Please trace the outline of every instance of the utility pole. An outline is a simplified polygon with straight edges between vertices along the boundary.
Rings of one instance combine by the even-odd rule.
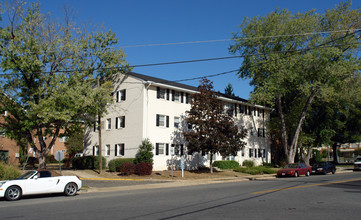
[[[98,156],[99,160],[98,158],[99,164],[99,174],[102,174],[102,146],[101,129],[101,115],[98,109],[98,140],[99,138],[98,143],[99,143],[98,150],[99,151]],[[100,87],[100,83],[98,78],[97,83],[98,83],[98,87]]]

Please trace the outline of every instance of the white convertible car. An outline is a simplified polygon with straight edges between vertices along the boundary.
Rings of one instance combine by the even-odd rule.
[[[43,194],[58,193],[63,193],[68,196],[74,196],[79,191],[82,186],[82,181],[76,176],[52,176],[51,171],[30,171],[16,179],[10,180],[0,181],[0,197],[4,197],[10,201],[21,199],[23,195]]]

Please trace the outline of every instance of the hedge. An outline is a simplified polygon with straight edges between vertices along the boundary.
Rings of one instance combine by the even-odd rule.
[[[120,166],[124,163],[134,163],[134,158],[117,158],[119,159],[114,159],[109,161],[108,166],[110,172],[120,172]]]
[[[239,167],[239,163],[235,161],[231,160],[225,160],[223,161],[215,161],[213,164],[214,167],[217,167],[221,169],[233,169]]]
[[[271,168],[260,166],[258,167],[243,167],[235,168],[234,171],[236,172],[247,173],[252,175],[265,174],[273,174],[277,172],[277,171]]]
[[[8,165],[0,161],[0,180],[9,180],[17,178],[21,175],[20,171],[15,167],[11,165]]]
[[[72,163],[72,168],[75,169],[99,169],[99,161],[98,156],[83,156],[85,157],[81,157],[73,158]],[[106,167],[106,160],[103,156],[102,158],[102,169],[105,169]]]
[[[148,162],[143,162],[136,164],[135,173],[136,174],[140,176],[149,175],[153,174],[152,173],[152,163]]]
[[[242,165],[249,168],[250,167],[254,167],[255,163],[254,165],[254,161],[250,160],[246,160],[242,162],[244,163]]]
[[[120,172],[124,175],[130,175],[134,174],[136,169],[136,165],[133,163],[124,162],[126,163],[122,163],[119,168]]]

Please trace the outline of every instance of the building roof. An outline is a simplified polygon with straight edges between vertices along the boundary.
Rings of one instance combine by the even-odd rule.
[[[128,73],[128,74],[133,77],[138,78],[144,81],[157,83],[164,84],[171,86],[177,87],[194,91],[198,91],[196,87],[184,84],[166,80],[158,78],[145,75],[137,73],[131,72]],[[218,94],[222,97],[239,101],[244,102],[248,102],[248,100],[241,98],[237,96],[233,96],[225,94],[218,92]]]

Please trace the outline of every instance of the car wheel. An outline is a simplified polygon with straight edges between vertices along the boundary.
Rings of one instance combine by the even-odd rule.
[[[323,173],[324,176],[325,174],[326,176],[327,172],[324,168]]]
[[[16,186],[11,186],[6,190],[5,194],[5,198],[9,201],[13,201],[18,200],[20,199],[22,195],[22,191],[20,187]]]
[[[66,196],[72,196],[76,195],[77,191],[77,184],[73,183],[73,182],[69,183],[65,186],[64,192]]]
[[[294,176],[297,177],[299,176],[298,173],[299,172],[295,172]]]
[[[310,172],[308,171],[307,170],[306,176],[310,176]]]
[[[332,170],[332,174],[335,174],[336,170]]]

